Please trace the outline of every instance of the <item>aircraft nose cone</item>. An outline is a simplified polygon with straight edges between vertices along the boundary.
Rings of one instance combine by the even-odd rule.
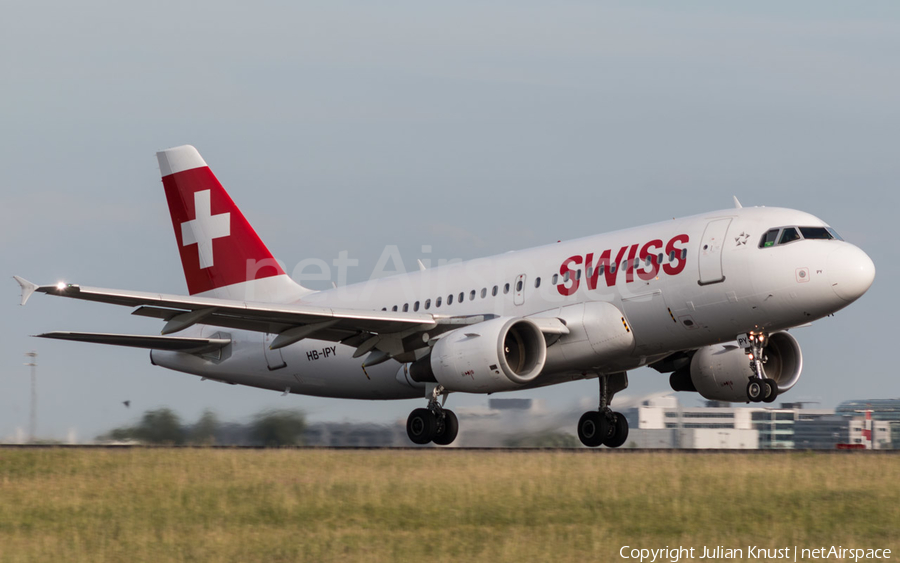
[[[875,273],[875,268],[874,264],[867,254],[857,247],[850,244],[844,244],[829,254],[827,260],[827,275],[837,296],[846,301],[851,302],[857,299],[865,293],[874,281]]]

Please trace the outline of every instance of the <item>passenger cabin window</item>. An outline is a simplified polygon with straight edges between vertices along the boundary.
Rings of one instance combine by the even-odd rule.
[[[417,300],[414,304],[413,310],[416,311],[418,311],[419,310],[420,302],[418,301]]]
[[[487,289],[485,288],[483,288],[480,293],[481,293],[481,297],[482,299],[486,297],[487,293]]]
[[[447,298],[447,306],[452,305],[453,301],[453,294],[449,294]]]
[[[470,295],[470,301],[474,300],[476,296],[476,292],[475,290],[471,290]]]
[[[435,302],[435,307],[437,308],[441,307],[442,299],[442,297],[438,297]]]
[[[409,308],[409,307],[408,303],[405,303],[402,308],[403,313],[404,312],[408,312]]]
[[[510,289],[510,284],[508,283],[507,282],[504,286],[504,294],[508,294]]]
[[[780,245],[786,244],[801,239],[800,235],[795,227],[788,227],[783,230],[778,243]]]
[[[394,312],[397,312],[398,310],[398,306],[396,305],[394,305],[391,310]]]
[[[518,280],[516,286],[516,290],[517,292],[521,292],[523,288],[523,284],[522,280]]]
[[[538,276],[535,280],[535,288],[539,288],[541,283],[541,278],[539,277]]]
[[[558,274],[554,274],[551,280],[551,284],[554,285],[558,285]]]
[[[461,303],[464,301],[464,294],[465,293],[461,292],[460,293],[458,296],[458,302]]]
[[[431,304],[431,300],[430,299],[426,299],[424,305],[425,310],[426,310],[430,309]]]
[[[492,289],[492,296],[497,296],[499,292],[499,287],[495,285]]]
[[[765,233],[761,239],[759,246],[761,248],[765,248],[769,247],[774,246],[778,236],[780,229],[771,229]]]

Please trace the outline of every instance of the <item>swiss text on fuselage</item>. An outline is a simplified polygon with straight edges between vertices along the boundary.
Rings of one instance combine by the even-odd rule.
[[[597,289],[601,273],[606,286],[611,287],[616,285],[620,269],[624,271],[625,283],[631,283],[637,278],[643,280],[649,280],[658,276],[661,270],[668,275],[673,276],[682,272],[686,264],[686,258],[682,253],[690,238],[686,233],[673,236],[665,245],[661,239],[655,239],[642,244],[638,243],[621,247],[613,259],[612,250],[608,249],[598,254],[593,252],[581,255],[570,256],[562,262],[559,271],[561,277],[556,289],[562,296],[574,295],[581,283],[580,271],[583,265],[586,274],[584,278],[589,291]],[[662,254],[670,257],[670,261],[660,260]]]

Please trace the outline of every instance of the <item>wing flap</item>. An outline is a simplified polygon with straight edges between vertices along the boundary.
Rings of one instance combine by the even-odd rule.
[[[179,351],[197,354],[209,353],[227,346],[231,341],[230,339],[216,338],[197,338],[162,336],[134,335],[106,333],[98,333],[55,331],[36,335],[37,337],[44,338],[104,344],[149,349]]]

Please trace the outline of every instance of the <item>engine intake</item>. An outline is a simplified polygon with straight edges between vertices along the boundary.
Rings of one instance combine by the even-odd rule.
[[[525,318],[501,317],[449,332],[436,342],[430,356],[430,366],[436,380],[449,391],[484,392],[510,391],[535,380],[543,370],[547,354],[546,342],[540,328],[533,322]]]
[[[670,376],[670,384],[675,391],[698,391],[705,399],[733,402],[749,402],[746,388],[750,377],[754,375],[750,365],[750,361],[744,350],[734,345],[714,345],[702,348],[695,353],[689,366],[679,369]],[[802,369],[802,352],[796,339],[785,331],[770,335],[765,352],[768,361],[764,364],[765,376],[776,381],[779,394],[788,391],[798,382]]]

